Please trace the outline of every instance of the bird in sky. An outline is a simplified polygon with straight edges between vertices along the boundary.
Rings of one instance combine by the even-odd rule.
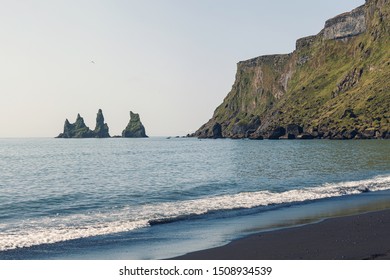
[[[91,60],[91,63],[94,64],[95,64],[95,61]]]

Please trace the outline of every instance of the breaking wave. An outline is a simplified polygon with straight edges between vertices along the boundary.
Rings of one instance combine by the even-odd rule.
[[[370,192],[390,190],[390,176],[386,175],[364,180],[325,184],[320,186],[290,190],[282,192],[261,191],[255,192],[246,192],[230,195],[215,196],[192,200],[151,204],[124,208],[105,212],[95,212],[64,216],[58,215],[50,217],[30,219],[16,224],[0,224],[0,251],[77,239],[82,238],[112,234],[131,231],[141,228],[163,223],[200,216],[211,212],[238,209],[248,209],[262,206],[297,203],[321,199]]]

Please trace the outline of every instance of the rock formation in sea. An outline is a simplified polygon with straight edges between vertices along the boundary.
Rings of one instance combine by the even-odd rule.
[[[70,123],[67,118],[65,121],[63,134],[62,132],[55,138],[106,138],[110,137],[108,125],[104,121],[104,117],[101,109],[98,110],[96,121],[96,127],[94,131],[90,130],[85,124],[84,119],[78,113],[75,123]]]
[[[142,123],[141,122],[139,114],[134,113],[130,110],[130,119],[128,124],[126,127],[122,132],[122,137],[127,138],[144,138],[148,137],[146,134],[145,129]]]
[[[191,136],[202,138],[307,139],[319,138],[332,139],[343,139],[390,138],[390,6],[388,0],[367,0],[364,5],[326,21],[324,29],[316,35],[297,40],[295,51],[289,54],[262,56],[238,63],[236,77],[232,89],[221,105],[217,107],[212,118]]]
[[[70,123],[67,118],[65,121],[63,134],[62,132],[56,137],[59,138],[93,138],[94,136],[94,132],[89,129],[90,128],[85,125],[84,119],[78,113],[75,123]]]
[[[107,123],[104,123],[104,117],[101,109],[99,109],[96,119],[96,124],[94,132],[96,138],[108,138],[110,137],[109,133],[109,129]]]

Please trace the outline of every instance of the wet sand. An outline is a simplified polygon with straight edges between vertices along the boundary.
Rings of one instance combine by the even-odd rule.
[[[175,258],[185,260],[340,260],[345,259],[349,260],[362,259],[385,259],[390,260],[390,210],[373,212],[351,216],[332,218],[313,224],[255,234],[245,238],[234,241],[224,246],[191,253]]]

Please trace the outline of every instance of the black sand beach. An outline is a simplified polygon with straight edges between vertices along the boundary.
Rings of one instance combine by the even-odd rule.
[[[371,260],[375,259],[386,260],[390,260],[390,210],[373,212],[351,216],[332,218],[313,224],[267,232],[257,234],[241,239],[232,242],[224,246],[191,253],[175,258],[185,260],[255,260],[259,259],[274,260],[351,260],[366,259]]]

